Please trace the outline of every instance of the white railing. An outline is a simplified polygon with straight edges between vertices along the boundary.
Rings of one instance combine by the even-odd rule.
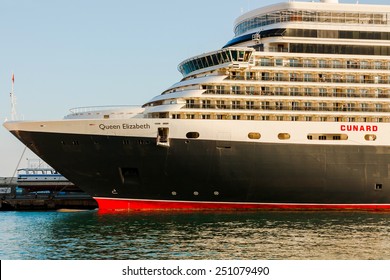
[[[111,105],[109,106],[97,106],[79,107],[70,109],[70,112],[73,114],[88,113],[106,111],[119,111],[125,109],[129,110],[134,109],[140,108],[142,106],[132,105]]]

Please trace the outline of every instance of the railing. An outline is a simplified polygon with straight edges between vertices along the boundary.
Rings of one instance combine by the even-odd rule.
[[[390,99],[390,91],[387,93],[362,93],[341,91],[335,92],[318,92],[320,91],[307,92],[302,90],[296,91],[280,91],[276,90],[272,91],[262,90],[249,91],[243,90],[236,91],[228,90],[219,91],[215,90],[206,90],[205,94],[216,95],[227,95],[250,96],[274,96],[297,97],[317,97],[330,98],[334,97],[339,98],[365,98]]]
[[[296,105],[298,106],[288,105],[244,105],[246,104],[238,105],[224,104],[210,105],[206,107],[201,104],[197,103],[195,104],[188,104],[184,107],[187,109],[203,109],[226,110],[261,110],[284,111],[307,111],[330,112],[369,112],[388,113],[390,112],[390,108],[380,108],[371,106],[367,107],[346,107],[344,103],[337,106],[328,104],[330,106],[324,106],[318,105],[310,106]]]
[[[282,64],[272,61],[257,61],[254,66],[261,67],[281,67],[304,68],[309,68],[332,69],[349,69],[372,70],[390,70],[390,62],[386,65],[376,65],[373,63],[362,64],[357,62],[349,64],[342,63],[336,64],[330,62],[320,63],[314,63],[292,62],[283,62]]]
[[[94,112],[107,111],[115,111],[119,110],[128,109],[133,110],[141,107],[142,106],[130,105],[113,105],[109,106],[97,106],[81,107],[69,109],[72,114],[90,113]]]
[[[267,47],[269,48],[265,49],[265,51],[274,52],[281,52],[288,53],[289,51],[289,49],[287,48],[271,47]]]
[[[368,78],[360,79],[356,78],[354,79],[350,79],[342,77],[336,78],[323,78],[317,77],[319,78],[309,77],[297,77],[275,76],[265,76],[257,78],[251,79],[246,79],[241,76],[235,76],[233,77],[228,77],[227,80],[238,80],[242,81],[247,80],[266,81],[275,82],[273,81],[282,82],[309,82],[314,83],[312,82],[319,83],[341,83],[348,84],[346,83],[361,84],[386,84],[384,85],[390,84],[390,80],[381,78],[380,77],[376,78]]]

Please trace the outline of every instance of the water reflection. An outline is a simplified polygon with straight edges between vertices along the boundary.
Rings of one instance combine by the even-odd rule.
[[[9,214],[8,223],[12,227],[0,234],[9,244],[8,249],[0,249],[0,258],[5,259],[155,259],[327,259],[390,259],[390,213],[340,212],[188,212],[182,213],[174,212],[152,213],[139,212],[124,214],[100,214],[96,212],[68,213],[39,212],[37,213]],[[1,214],[0,221],[7,219]]]

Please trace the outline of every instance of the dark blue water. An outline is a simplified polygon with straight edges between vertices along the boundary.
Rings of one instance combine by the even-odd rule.
[[[139,212],[124,214],[100,214],[96,211],[73,213],[47,212],[0,212],[0,259],[23,260],[37,259],[41,260],[88,259],[94,260],[101,259],[127,260],[138,259],[146,260],[169,259],[269,259],[273,260],[290,259],[302,260],[309,259],[318,259],[323,260],[390,259],[390,213],[342,212],[194,212],[180,213],[176,212],[150,213]]]

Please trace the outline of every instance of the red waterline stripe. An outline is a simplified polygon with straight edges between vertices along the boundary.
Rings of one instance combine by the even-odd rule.
[[[177,201],[140,200],[125,199],[95,198],[98,203],[100,211],[137,211],[142,210],[146,211],[155,210],[209,210],[213,209],[218,210],[232,210],[236,209],[249,210],[253,209],[266,210],[355,210],[378,211],[390,210],[390,204],[310,204],[288,203],[237,203],[215,202],[199,202]]]

